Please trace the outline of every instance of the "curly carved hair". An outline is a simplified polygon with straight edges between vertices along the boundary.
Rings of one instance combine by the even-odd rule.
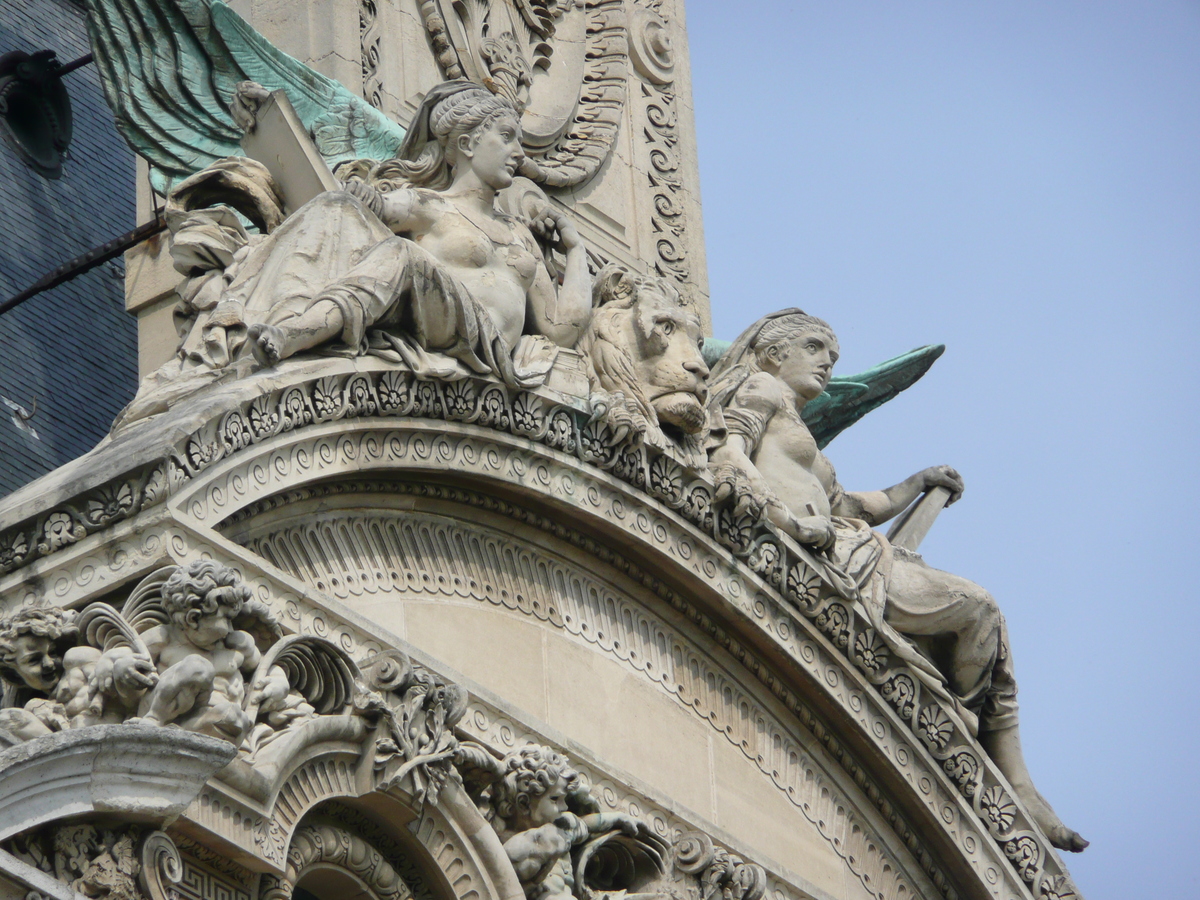
[[[546,747],[530,744],[508,755],[504,760],[505,772],[503,778],[493,786],[493,808],[500,818],[510,820],[521,812],[527,812],[531,809],[534,799],[541,796],[561,779],[565,780],[568,795],[579,795],[587,791],[579,772],[573,768],[566,757]]]
[[[75,612],[52,607],[26,607],[5,618],[0,620],[0,677],[17,684],[23,683],[16,669],[17,642],[21,637],[29,635],[48,638],[53,645],[63,650],[76,642],[78,630],[74,623]]]
[[[237,615],[251,598],[251,591],[243,584],[234,570],[209,560],[200,560],[178,568],[162,586],[161,593],[164,611],[173,619],[185,615],[192,610],[197,610],[204,616],[212,615],[221,607],[232,608],[232,615]]]

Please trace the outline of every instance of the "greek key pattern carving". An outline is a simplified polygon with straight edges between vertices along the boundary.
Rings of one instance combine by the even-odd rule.
[[[446,384],[423,380],[380,364],[376,368],[302,382],[244,401],[179,442],[170,456],[0,535],[0,573],[71,546],[90,532],[113,525],[169,498],[200,522],[224,519],[285,476],[295,478],[326,469],[395,465],[478,472],[481,476],[516,481],[583,509],[600,510],[601,490],[588,486],[588,472],[629,485],[657,504],[712,538],[746,568],[725,565],[729,598],[811,671],[818,670],[819,644],[789,610],[793,610],[830,638],[829,651],[846,661],[895,713],[894,722],[864,709],[864,698],[851,692],[847,702],[897,765],[910,767],[913,751],[894,729],[895,721],[938,762],[1015,874],[1034,891],[1068,874],[1018,803],[1011,825],[985,817],[979,800],[987,788],[1003,785],[973,739],[960,728],[945,703],[922,686],[907,666],[876,645],[869,621],[828,593],[797,547],[748,515],[737,517],[729,507],[713,508],[711,483],[662,452],[611,433],[579,411],[496,383],[472,379]],[[606,497],[604,515],[688,565],[671,537],[682,524],[669,513],[635,513],[629,500]],[[257,461],[222,480],[199,476],[226,460],[277,437],[335,422],[340,433]],[[958,818],[953,803],[943,800],[933,779],[912,782],[948,826]],[[443,422],[434,433],[415,434],[386,423],[399,417]],[[843,663],[822,661],[821,679],[840,690]],[[454,432],[461,425],[478,426],[496,435],[497,446]],[[943,720],[933,739],[921,724],[920,711],[932,706],[941,712],[926,714]],[[501,450],[507,435],[539,449],[514,453]],[[959,828],[959,845],[972,856],[980,850],[974,836]],[[375,432],[353,431],[346,424],[368,416],[380,426]],[[981,869],[998,891],[1005,878],[981,863]],[[712,579],[720,568],[710,557],[711,571],[702,574]],[[574,462],[548,464],[560,453]],[[744,654],[747,666],[759,666],[751,654]],[[18,546],[22,555],[3,554]],[[687,553],[700,556],[689,541]]]
[[[182,900],[252,900],[252,896],[248,888],[241,886],[206,866],[199,864],[184,856],[182,860],[183,876],[181,880],[173,889]]]
[[[176,887],[176,891],[187,900],[209,900],[214,897],[223,900],[251,900],[251,890],[258,880],[258,876],[222,855],[188,838],[176,837],[176,843],[180,851],[183,873],[180,883]]]

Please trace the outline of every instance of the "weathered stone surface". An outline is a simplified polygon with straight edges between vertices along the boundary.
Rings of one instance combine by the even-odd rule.
[[[101,725],[41,737],[0,751],[0,840],[50,821],[90,813],[114,813],[133,821],[165,822],[179,815],[196,797],[207,779],[231,760],[237,749],[231,744],[210,737],[149,726]]]
[[[1033,785],[1022,755],[1017,722],[1016,685],[1005,623],[990,595],[974,583],[929,567],[912,552],[942,506],[957,500],[964,490],[961,476],[949,466],[932,467],[880,492],[858,493],[844,491],[801,416],[805,406],[826,391],[840,348],[827,323],[794,309],[764,317],[752,325],[721,360],[714,375],[714,400],[728,430],[726,440],[712,452],[712,461],[723,471],[726,489],[743,495],[780,529],[823,558],[821,562],[850,587],[844,597],[864,603],[878,633],[854,644],[853,653],[868,663],[890,652],[910,660],[926,677],[941,678],[977,722],[979,738],[1056,847],[1079,852],[1088,845],[1082,837],[1064,825]],[[915,503],[901,534],[914,528],[915,539],[895,555],[891,543],[867,528],[890,520]],[[934,654],[931,639],[953,634],[953,650]],[[918,657],[894,629],[921,642],[929,661]]]
[[[831,500],[812,464],[769,483],[770,460],[745,440],[788,418],[784,457],[804,434],[799,405],[756,403],[741,390],[763,372],[814,401],[829,387],[832,339],[777,358],[723,385],[706,415],[707,372],[689,243],[698,237],[687,147],[686,45],[674,41],[680,8],[669,2],[328,2],[321,26],[287,23],[280,4],[241,4],[327,71],[357,77],[371,104],[397,106],[410,126],[399,160],[361,160],[340,172],[349,184],[287,214],[287,171],[240,157],[211,160],[176,186],[168,209],[185,341],[101,449],[0,507],[0,607],[25,658],[5,650],[8,738],[25,746],[87,733],[92,716],[187,740],[201,733],[229,736],[237,754],[203,783],[162,840],[109,825],[100,808],[72,809],[10,839],[64,880],[86,887],[109,875],[125,894],[160,890],[281,900],[301,888],[323,897],[365,891],[394,900],[592,900],[605,891],[682,900],[942,897],[1059,898],[1074,890],[1003,750],[976,740],[971,700],[896,633],[841,555],[887,547],[864,526],[829,527],[836,503],[891,507],[935,482],[959,490],[956,473],[933,469],[888,492]],[[214,67],[222,27],[242,28],[223,5],[170,8]],[[391,94],[386,28],[414,35],[413,92]],[[330,135],[355,138],[350,119],[309,123],[302,114],[289,139],[328,158]],[[245,84],[231,95],[238,122],[250,121],[265,91]],[[266,50],[244,29],[216,81],[247,72],[236,48]],[[131,886],[149,852],[167,881]],[[40,617],[62,621],[42,635],[19,629]],[[318,36],[342,59],[312,59]],[[880,401],[871,383],[843,392]],[[900,365],[927,366],[935,347]],[[436,82],[465,75],[488,87]]]

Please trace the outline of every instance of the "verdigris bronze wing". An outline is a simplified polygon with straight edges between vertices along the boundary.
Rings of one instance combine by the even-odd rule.
[[[830,382],[825,393],[806,404],[801,414],[820,448],[827,446],[836,436],[873,410],[881,406],[918,381],[944,352],[945,346],[940,344],[921,347],[877,365],[861,373],[850,376],[835,376]]]
[[[270,90],[283,89],[331,170],[335,170],[340,163],[358,158],[385,160],[396,155],[405,137],[405,130],[361,98],[336,81],[321,74],[277,49],[221,0],[212,1],[212,19],[215,27],[230,50],[233,60],[249,80],[257,82]]]
[[[241,131],[229,111],[239,82],[256,81],[269,90],[284,89],[330,166],[361,155],[383,160],[393,155],[403,139],[405,131],[344,87],[275,48],[220,0],[87,0],[89,35],[107,100],[115,115],[117,127],[133,149],[150,163],[152,186],[162,194],[173,184],[225,157],[241,155]]]

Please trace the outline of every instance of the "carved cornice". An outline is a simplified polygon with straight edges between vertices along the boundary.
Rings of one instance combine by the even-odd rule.
[[[267,483],[284,486],[352,469],[455,470],[540,493],[556,503],[588,511],[646,544],[649,552],[666,553],[671,535],[684,534],[672,559],[710,581],[722,570],[726,595],[801,666],[827,680],[870,740],[901,770],[924,758],[941,769],[915,778],[916,796],[947,827],[957,823],[950,838],[999,892],[1014,874],[1022,891],[1046,898],[1074,889],[1062,864],[973,738],[964,732],[953,710],[924,687],[909,667],[886,652],[866,618],[825,589],[796,546],[749,516],[737,518],[729,508],[713,509],[711,483],[661,452],[613,434],[577,410],[536,395],[478,379],[442,384],[379,365],[360,364],[359,370],[310,379],[227,405],[222,414],[177,440],[158,458],[31,518],[0,535],[0,574],[77,545],[81,540],[170,500],[172,508],[200,523],[215,524],[255,499]],[[846,687],[861,682],[877,690],[866,716],[865,697]],[[1005,873],[987,862],[998,850],[1012,865]],[[753,653],[741,658],[752,672],[763,667]],[[723,627],[702,618],[723,640],[732,640]],[[960,800],[943,800],[943,784],[950,784]],[[995,849],[985,851],[974,834],[985,835]],[[598,483],[619,487],[602,497]],[[0,579],[0,590],[23,579]],[[964,805],[974,823],[958,816]],[[418,420],[446,423],[431,428]],[[812,634],[822,631],[832,646]]]

